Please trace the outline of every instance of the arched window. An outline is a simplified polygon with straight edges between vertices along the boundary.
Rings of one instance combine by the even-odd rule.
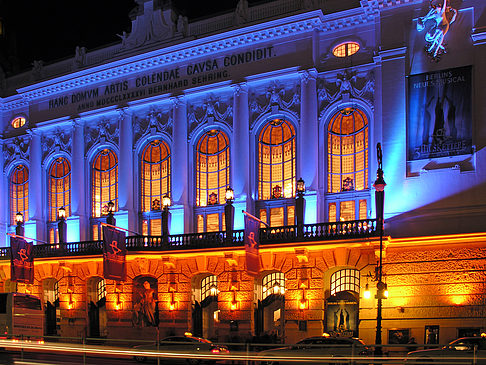
[[[118,162],[116,154],[112,151],[107,149],[104,149],[96,155],[92,165],[92,217],[101,217],[105,212],[108,202],[112,201],[115,205],[115,210],[118,210]]]
[[[260,200],[268,200],[274,198],[290,198],[295,196],[295,192],[296,158],[295,154],[296,148],[295,128],[287,121],[282,119],[274,119],[265,125],[260,132],[258,151],[258,195]]]
[[[10,217],[12,226],[17,223],[15,217],[17,212],[23,213],[24,221],[28,221],[28,206],[29,184],[29,172],[28,168],[24,165],[18,165],[14,170],[11,175],[10,180]]]
[[[146,235],[161,235],[161,209],[162,197],[166,195],[171,195],[171,160],[170,147],[163,141],[157,139],[146,144],[141,155],[141,209],[143,216],[142,232]]]
[[[265,124],[259,135],[258,144],[258,197],[259,201],[256,206],[260,218],[271,226],[278,226],[291,225],[295,224],[294,220],[295,212],[295,201],[286,198],[295,198],[296,178],[296,136],[294,127],[289,121],[281,119],[274,119]]]
[[[230,151],[228,138],[223,132],[216,130],[211,130],[203,135],[199,140],[197,144],[197,151],[196,194],[196,206],[204,206],[225,203],[225,192],[227,187],[229,187],[230,163]]]
[[[333,295],[343,291],[352,291],[358,293],[360,292],[360,274],[359,270],[355,269],[343,269],[336,272],[331,275],[330,284],[330,294]]]
[[[328,213],[329,221],[345,220],[366,219],[367,215],[368,197],[361,192],[368,189],[368,161],[369,157],[368,138],[368,120],[364,112],[356,108],[344,108],[333,115],[328,125],[327,138],[328,158],[328,183],[327,190],[328,194],[340,193],[338,201],[328,203]]]
[[[269,296],[273,294],[278,295],[283,295],[285,292],[285,277],[283,273],[279,272],[275,272],[267,275],[262,279],[262,300],[265,300]]]
[[[48,191],[49,221],[53,222],[58,219],[58,212],[59,208],[64,207],[67,218],[70,214],[70,201],[71,179],[71,169],[69,161],[63,157],[59,157],[50,165],[48,180]]]
[[[202,302],[208,297],[212,297],[217,296],[218,292],[217,284],[217,277],[214,275],[211,275],[207,276],[201,280],[201,302]]]
[[[201,207],[196,209],[196,223],[198,232],[203,232],[218,231],[224,229],[224,216],[222,207],[212,207],[225,203],[225,194],[226,190],[230,185],[230,146],[228,137],[224,132],[217,130],[210,130],[203,135],[199,140],[196,147],[196,207]]]

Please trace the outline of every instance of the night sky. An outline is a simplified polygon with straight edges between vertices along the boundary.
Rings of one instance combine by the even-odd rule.
[[[86,47],[88,51],[121,41],[117,34],[131,31],[131,22],[127,14],[136,6],[135,0],[53,0],[43,1],[21,0],[0,0],[0,15],[4,21],[10,44],[14,43],[18,56],[18,71],[31,69],[33,60],[42,60],[46,63],[51,63],[56,60],[73,57],[77,45]],[[176,0],[172,4],[191,20],[229,11],[235,8],[238,0],[212,1]],[[249,0],[250,5],[256,2]]]

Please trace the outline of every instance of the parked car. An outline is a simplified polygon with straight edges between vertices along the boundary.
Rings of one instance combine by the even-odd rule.
[[[289,357],[294,358],[296,364],[301,362],[300,358],[310,358],[317,360],[316,358],[322,358],[324,364],[328,364],[334,358],[341,358],[355,356],[367,356],[371,354],[370,350],[361,339],[354,338],[323,336],[317,336],[304,339],[298,342],[294,345],[271,349],[259,352],[259,357],[261,357],[260,363],[266,365],[285,364],[289,363],[289,359],[282,359]],[[313,365],[317,362],[312,361]]]
[[[424,363],[431,364],[467,364],[486,365],[486,337],[462,337],[451,342],[447,345],[439,348],[414,351],[408,353],[405,360],[406,364],[420,364]]]
[[[150,358],[157,358],[143,353],[147,351],[153,352],[157,351],[165,353],[169,353],[169,355],[165,355],[171,364],[178,362],[186,363],[191,365],[200,364],[214,364],[218,355],[228,354],[229,352],[227,347],[213,343],[209,340],[203,338],[191,336],[172,336],[160,340],[158,348],[157,347],[157,343],[151,344],[134,346],[134,349],[141,351],[133,358],[138,362],[143,362]],[[213,357],[205,359],[206,355],[212,355]],[[202,357],[197,357],[198,355],[205,355]],[[195,355],[197,356],[195,357],[187,357]]]

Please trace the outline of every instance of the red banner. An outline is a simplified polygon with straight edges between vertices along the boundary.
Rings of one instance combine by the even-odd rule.
[[[259,273],[260,262],[259,253],[259,240],[260,220],[252,216],[245,212],[245,217],[244,215],[245,223],[244,240],[246,256],[246,260],[247,274],[255,276]]]
[[[23,238],[11,236],[11,280],[17,282],[33,284],[34,280],[34,269],[33,246],[33,242],[26,242]]]
[[[126,242],[125,233],[114,228],[106,226],[102,226],[103,234],[103,260],[104,278],[120,281],[126,281]]]

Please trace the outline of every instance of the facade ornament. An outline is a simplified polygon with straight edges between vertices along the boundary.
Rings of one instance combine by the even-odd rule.
[[[173,38],[176,32],[176,26],[177,18],[172,6],[164,6],[164,3],[156,0],[136,0],[138,5],[130,14],[134,18],[132,21],[132,32],[128,33],[125,32],[121,35],[117,35],[122,39],[121,50],[138,47],[149,44]]]
[[[211,124],[215,121],[231,126],[232,124],[233,109],[230,103],[224,102],[217,97],[211,95],[203,102],[202,106],[192,107],[188,114],[189,134],[189,138],[191,138],[195,130],[202,124]]]
[[[118,145],[119,141],[119,130],[117,121],[106,119],[101,119],[96,126],[96,124],[92,126],[86,126],[85,141],[86,139],[86,150],[89,150],[94,144],[103,143],[109,142],[113,144]]]
[[[13,161],[21,159],[28,160],[29,158],[30,145],[29,141],[31,140],[30,136],[25,136],[23,137],[16,137],[10,140],[5,140],[3,146],[4,168],[9,165]]]
[[[72,137],[72,133],[65,133],[61,128],[56,128],[52,134],[44,134],[41,136],[42,158],[43,162],[47,156],[54,152],[55,153],[62,151],[71,154]]]
[[[273,81],[267,89],[266,94],[258,96],[252,95],[252,100],[250,103],[250,110],[252,114],[252,122],[254,122],[258,116],[267,113],[272,113],[287,112],[293,115],[298,119],[300,111],[300,85],[299,83],[294,86],[292,90],[288,90],[277,81]]]
[[[31,73],[32,78],[34,81],[37,80],[41,79],[43,76],[43,61],[41,60],[34,60],[32,64],[33,67]]]
[[[75,56],[73,60],[73,68],[76,69],[81,68],[86,65],[86,48],[84,47],[76,46],[75,51]]]
[[[234,96],[239,96],[243,93],[247,93],[248,92],[248,88],[247,83],[243,83],[245,82],[241,83],[240,83],[232,85],[233,87],[234,92]]]
[[[154,107],[152,107],[146,116],[141,118],[137,116],[134,117],[133,124],[134,131],[133,136],[133,140],[134,146],[138,140],[142,140],[149,135],[153,135],[160,134],[164,133],[171,137],[172,134],[173,120],[169,109],[164,111],[159,110]]]
[[[184,16],[180,15],[179,16],[177,22],[177,32],[181,34],[182,34],[183,37],[186,37],[188,34],[188,18]]]
[[[354,72],[345,71],[344,73],[338,73],[334,82],[326,82],[324,79],[321,86],[318,90],[318,95],[322,108],[339,100],[349,100],[350,95],[355,98],[363,100],[372,105],[374,98],[374,76],[372,72],[370,72],[364,77],[360,77]]]
[[[310,81],[308,80],[316,80],[317,74],[315,70],[305,70],[300,73],[301,80],[304,85],[308,85],[306,84]]]
[[[442,54],[446,53],[446,49],[444,43],[445,36],[449,29],[451,24],[456,20],[457,14],[457,10],[447,5],[447,0],[442,0],[443,4],[438,0],[430,0],[430,11],[423,17],[419,17],[417,23],[417,30],[420,32],[426,30],[425,36],[426,46],[425,50],[432,60],[438,62]]]
[[[248,22],[249,19],[248,2],[247,0],[239,0],[236,7],[235,12],[234,21],[237,26],[242,24]]]

